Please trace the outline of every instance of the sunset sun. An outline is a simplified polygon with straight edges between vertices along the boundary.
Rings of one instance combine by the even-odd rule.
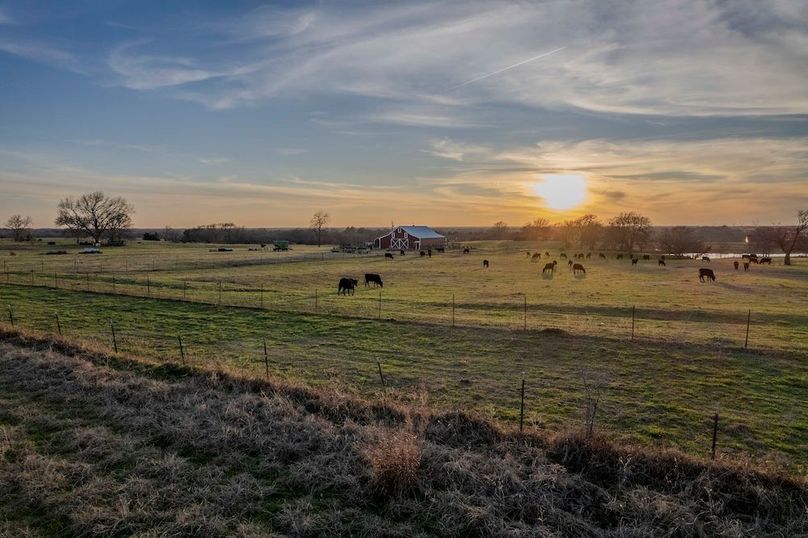
[[[583,176],[575,174],[555,174],[551,175],[544,175],[541,181],[537,183],[533,186],[533,192],[544,200],[546,206],[551,209],[558,210],[568,210],[579,206],[585,201],[587,194],[587,184],[586,180]]]

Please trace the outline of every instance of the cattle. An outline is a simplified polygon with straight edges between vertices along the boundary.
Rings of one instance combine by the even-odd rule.
[[[566,259],[567,257],[566,253],[563,253],[563,251],[560,255],[561,258]]]
[[[708,263],[710,262],[710,258],[707,256],[702,256],[701,260]]]
[[[602,253],[599,253],[599,258],[604,259],[604,260],[607,259],[606,255]]]
[[[705,282],[705,277],[711,281],[715,281],[716,279],[715,275],[713,270],[708,268],[699,268],[699,279],[701,282]]]
[[[632,258],[631,260],[632,266],[636,266],[638,264],[639,258]]]
[[[540,253],[534,253],[531,257],[531,261],[534,262],[542,257]]]
[[[750,264],[749,262],[745,262],[743,263],[744,271],[748,271],[749,269]]]
[[[468,254],[470,253],[470,249],[467,247],[466,246],[463,250],[463,254]]]
[[[445,252],[445,248],[443,247],[437,247],[436,250],[439,253],[441,253]]]
[[[734,261],[733,264],[736,271],[739,269],[739,263],[738,261]]]
[[[666,260],[666,256],[664,254],[660,256],[660,259],[664,261]]]
[[[368,287],[370,283],[373,283],[373,287],[380,286],[378,287],[383,287],[383,283],[380,275],[372,273],[365,273],[365,287]]]
[[[547,251],[543,254],[548,257],[550,256],[550,255],[548,251]]]
[[[623,254],[618,254],[616,257],[617,260],[622,260],[624,258]]]
[[[340,279],[338,289],[338,294],[342,293],[344,295],[351,294],[352,296],[355,292],[355,289],[358,283],[356,279],[344,277]]]
[[[429,258],[433,257],[432,256],[432,249],[428,249],[427,252]]]
[[[544,269],[543,267],[542,274],[543,274],[549,270],[551,274],[554,273],[556,262],[554,261],[553,263],[549,263],[545,264]]]
[[[420,252],[420,256],[422,257],[426,256],[426,252],[422,250]]]
[[[771,265],[772,261],[772,258],[770,257],[764,257],[759,260],[760,265],[761,264],[767,264]]]
[[[573,270],[574,274],[578,274],[579,271],[585,274],[586,274],[585,267],[581,264],[577,263],[573,265]]]
[[[483,262],[483,268],[485,269],[489,268],[489,261],[486,259],[484,259]]]
[[[526,257],[529,258],[531,257],[531,254],[528,250],[526,253]]]
[[[664,259],[660,258],[658,261],[658,266],[666,266],[666,263]]]
[[[386,253],[385,254],[385,258],[388,259],[394,259],[394,255],[392,253],[388,252]]]
[[[593,253],[589,252],[587,253],[585,258],[588,260],[591,258],[591,254]]]
[[[646,260],[650,260],[650,255],[643,255],[642,259],[648,261]]]
[[[568,267],[571,269],[573,266],[574,265],[572,260],[569,260],[568,263]]]
[[[400,256],[404,256],[406,253],[406,251],[402,249],[400,251],[399,250]]]

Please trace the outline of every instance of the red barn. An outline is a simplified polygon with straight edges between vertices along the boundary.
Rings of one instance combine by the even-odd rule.
[[[382,249],[401,250],[421,250],[433,248],[441,248],[445,247],[447,242],[446,237],[438,233],[426,226],[399,226],[391,231],[387,234],[374,240],[374,248]]]

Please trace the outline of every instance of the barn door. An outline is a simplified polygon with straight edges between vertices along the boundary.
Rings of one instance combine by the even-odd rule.
[[[406,236],[403,238],[397,238],[393,237],[391,241],[391,249],[396,250],[408,250],[408,239]]]

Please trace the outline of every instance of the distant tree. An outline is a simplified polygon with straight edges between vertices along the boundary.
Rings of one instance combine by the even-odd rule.
[[[802,209],[797,212],[797,225],[790,227],[785,227],[779,228],[779,232],[775,237],[775,242],[785,255],[784,261],[784,265],[791,265],[791,255],[796,249],[808,246],[808,238],[805,236],[808,231],[808,209]]]
[[[551,229],[549,219],[539,217],[525,224],[522,228],[522,234],[525,239],[530,240],[538,240],[547,238]]]
[[[508,235],[509,228],[507,224],[503,221],[498,221],[493,225],[491,233],[493,238],[498,239],[507,239]]]
[[[56,226],[65,226],[78,234],[85,233],[91,237],[94,243],[100,243],[103,237],[108,236],[112,242],[120,239],[121,232],[131,227],[132,223],[131,215],[134,211],[134,207],[121,197],[108,197],[103,192],[97,191],[92,193],[84,194],[76,199],[69,197],[62,200],[58,203],[58,212],[55,222]]]
[[[698,236],[692,228],[680,226],[667,229],[660,233],[657,241],[661,252],[679,256],[689,253],[693,253],[699,256],[705,254],[711,250],[711,245],[706,245]]]
[[[158,233],[154,232],[144,232],[142,239],[145,241],[160,241],[160,236]]]
[[[592,214],[587,214],[575,220],[576,224],[579,228],[579,244],[581,248],[588,247],[590,250],[595,248],[601,240],[603,233],[603,226],[596,215]]]
[[[330,219],[330,215],[322,210],[315,212],[310,222],[310,227],[316,232],[317,238],[317,244],[319,248],[321,244],[322,229],[329,223]]]
[[[635,246],[642,248],[651,238],[651,222],[649,218],[634,212],[624,212],[609,220],[608,228],[607,232],[611,243],[621,250],[633,251]]]
[[[579,241],[580,231],[574,220],[567,220],[563,222],[555,225],[555,237],[561,244],[562,249],[566,249],[571,247]]]
[[[31,239],[31,226],[32,220],[29,216],[24,217],[19,214],[15,214],[8,219],[6,226],[11,230],[14,241],[25,241]]]
[[[759,252],[765,255],[770,254],[777,246],[779,231],[777,227],[757,227],[749,235],[749,242],[752,248],[755,252]]]

